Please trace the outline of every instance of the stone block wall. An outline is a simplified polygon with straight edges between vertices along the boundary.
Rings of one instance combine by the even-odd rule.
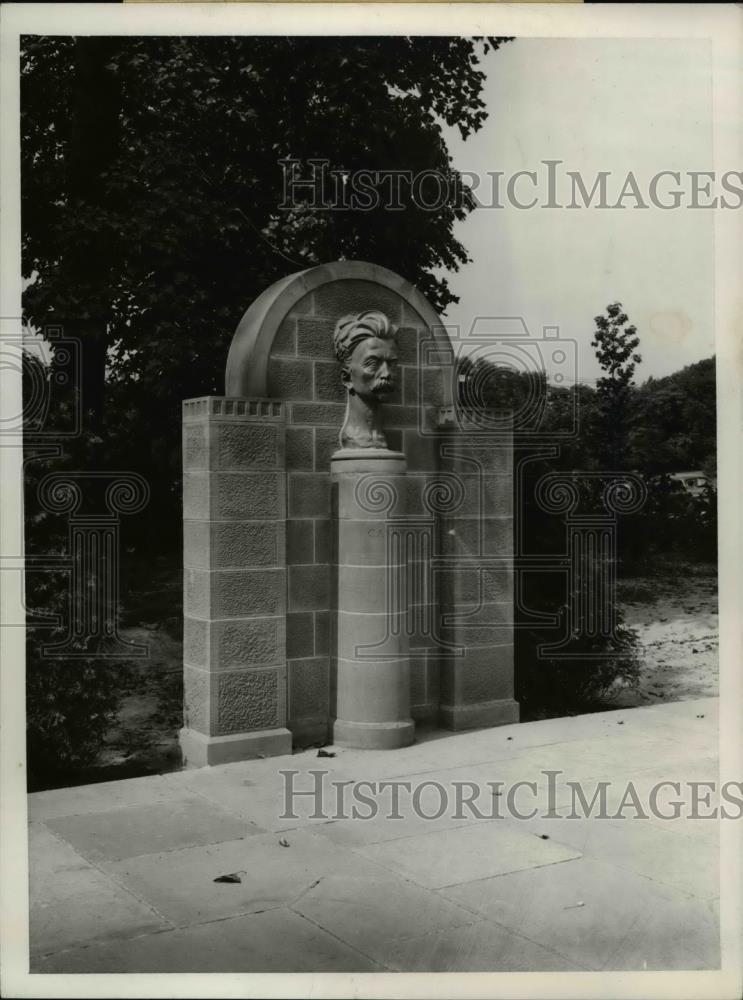
[[[284,412],[281,402],[210,397],[183,403],[184,604],[184,727],[180,738],[186,763],[204,764],[255,756],[267,747],[289,749],[292,743],[286,726],[286,570],[284,558],[286,493]]]
[[[514,590],[513,547],[513,449],[509,434],[489,437],[481,428],[444,434],[443,473],[454,477],[460,491],[457,508],[443,511],[439,523],[441,636],[452,648],[441,657],[441,722],[451,729],[462,729],[518,722],[518,706],[514,699],[514,657],[513,612]]]

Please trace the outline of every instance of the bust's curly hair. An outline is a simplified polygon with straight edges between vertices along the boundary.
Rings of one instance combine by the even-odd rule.
[[[385,315],[378,311],[366,311],[358,314],[350,314],[343,317],[337,322],[333,337],[334,350],[337,359],[343,366],[349,360],[357,346],[366,339],[375,338],[386,340],[396,340],[397,328],[393,326]]]

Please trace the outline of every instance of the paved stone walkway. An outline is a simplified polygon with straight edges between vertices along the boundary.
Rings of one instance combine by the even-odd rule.
[[[430,734],[410,748],[388,752],[337,750],[335,757],[319,758],[316,751],[195,771],[38,793],[30,796],[31,972],[178,972],[700,970],[719,968],[718,897],[718,827],[715,821],[639,819],[627,808],[624,819],[568,819],[572,793],[565,780],[580,781],[589,800],[598,780],[610,780],[609,811],[615,813],[630,779],[644,808],[657,781],[717,781],[717,701],[707,699],[457,734]],[[328,817],[340,806],[368,815],[374,806],[349,798],[355,781],[410,781],[410,792],[398,784],[400,819],[314,819],[315,796],[294,798],[296,819],[281,819],[285,800],[283,771],[294,771],[294,790],[311,790],[316,779]],[[554,780],[554,805],[560,818],[520,820],[509,813],[508,798],[519,812],[548,809],[548,770],[565,772]],[[483,788],[472,802],[490,818],[479,819],[455,802],[466,781]],[[417,788],[419,811],[442,816],[429,820],[410,814],[410,798]],[[389,812],[390,787],[375,799]],[[536,787],[509,792],[516,781],[536,782]],[[368,785],[356,790],[373,799]]]

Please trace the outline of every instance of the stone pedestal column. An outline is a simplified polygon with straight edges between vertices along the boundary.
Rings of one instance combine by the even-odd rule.
[[[183,403],[184,591],[184,726],[179,735],[185,765],[195,767],[291,752],[291,735],[286,725],[286,569],[285,546],[286,493],[284,452],[285,424],[282,403],[270,400],[207,397]]]
[[[337,563],[336,602],[336,654],[333,665],[334,742],[342,746],[384,749],[410,745],[414,738],[414,723],[410,716],[410,674],[406,623],[405,552],[396,550],[386,524],[390,515],[400,516],[404,513],[405,461],[404,454],[379,449],[347,449],[335,453],[330,462],[334,492]]]

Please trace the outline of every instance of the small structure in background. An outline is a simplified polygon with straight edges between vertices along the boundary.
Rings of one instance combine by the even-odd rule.
[[[692,496],[700,496],[706,487],[716,488],[716,481],[707,476],[702,471],[699,470],[695,471],[671,473],[669,477],[672,481],[679,484],[682,490]]]

